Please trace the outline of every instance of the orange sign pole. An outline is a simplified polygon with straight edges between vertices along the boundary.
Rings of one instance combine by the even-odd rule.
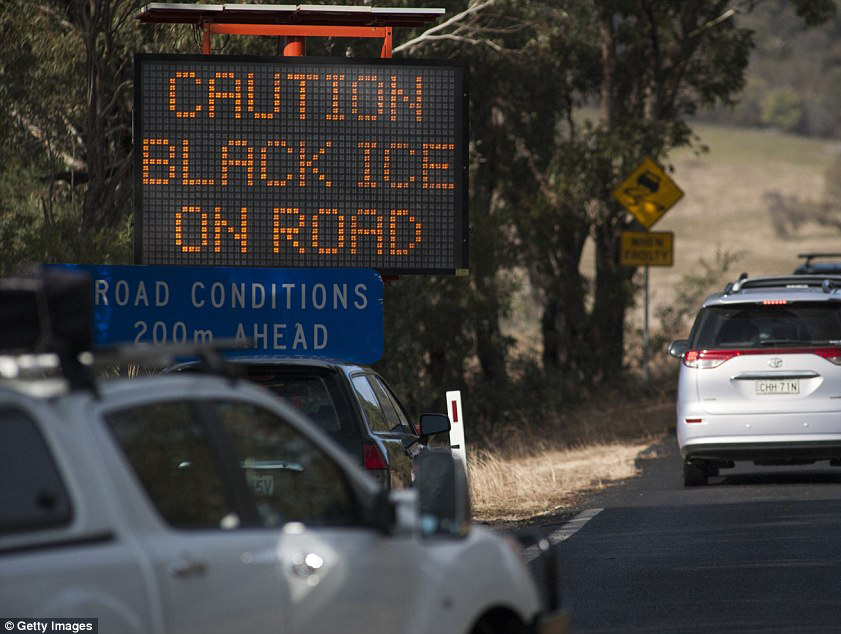
[[[202,45],[201,50],[202,54],[208,55],[212,54],[211,53],[210,24],[204,23],[202,30]]]
[[[306,56],[306,38],[299,36],[284,36],[283,56]]]
[[[320,25],[279,25],[257,24],[206,23],[203,26],[202,54],[211,54],[210,35],[215,34],[265,36],[273,36],[284,37],[283,52],[284,56],[302,56],[306,54],[306,37],[380,38],[384,39],[381,51],[381,58],[392,58],[392,26],[342,26]]]
[[[384,27],[383,43],[380,56],[384,59],[388,59],[392,58],[392,27]]]

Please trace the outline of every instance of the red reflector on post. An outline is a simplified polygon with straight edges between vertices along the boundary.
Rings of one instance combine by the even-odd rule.
[[[376,444],[369,442],[365,442],[363,445],[363,467],[367,470],[383,470],[388,468],[386,461]]]

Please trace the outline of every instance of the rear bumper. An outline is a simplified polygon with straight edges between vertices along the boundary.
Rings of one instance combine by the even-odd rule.
[[[725,460],[749,460],[779,458],[818,460],[841,458],[841,406],[838,410],[767,413],[709,413],[696,401],[679,404],[676,421],[678,444],[685,459],[690,453],[700,458],[707,457]],[[701,456],[702,451],[711,455]]]
[[[825,460],[841,460],[841,436],[832,438],[804,440],[784,439],[729,440],[719,439],[697,440],[681,446],[681,454],[684,460],[707,461],[723,461],[727,462],[744,461],[775,463],[784,463],[788,461],[811,462]]]

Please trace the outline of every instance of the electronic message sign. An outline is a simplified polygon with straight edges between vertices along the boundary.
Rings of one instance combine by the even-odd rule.
[[[385,273],[451,273],[467,268],[466,81],[464,63],[454,61],[341,59],[163,55],[138,55],[135,59],[135,260],[137,264],[264,267],[312,267],[373,268]]]

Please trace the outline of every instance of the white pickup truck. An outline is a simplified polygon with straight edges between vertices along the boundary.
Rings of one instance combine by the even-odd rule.
[[[0,380],[0,618],[95,618],[101,634],[355,634],[503,634],[568,632],[567,615],[543,607],[534,581],[511,541],[469,523],[465,483],[458,483],[459,467],[449,453],[435,454],[422,466],[417,489],[387,493],[313,424],[265,390],[229,377],[188,374],[89,381],[82,369],[56,377],[24,379],[21,358],[0,357],[0,370],[12,378]]]

